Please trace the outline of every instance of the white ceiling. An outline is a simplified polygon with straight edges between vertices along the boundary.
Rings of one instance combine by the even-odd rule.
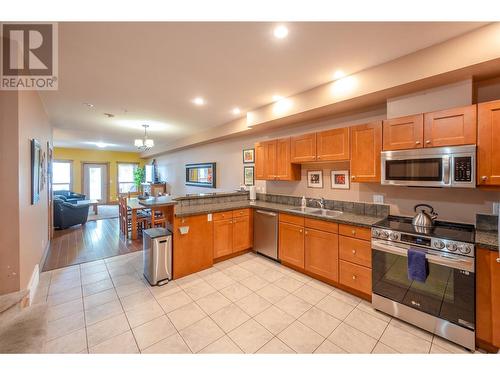
[[[288,23],[289,37],[280,41],[271,34],[276,23],[59,23],[59,91],[41,93],[46,109],[54,127],[54,142],[56,146],[87,148],[97,148],[92,142],[113,144],[107,149],[135,151],[132,141],[142,135],[141,123],[150,124],[150,134],[157,144],[166,144],[210,127],[223,124],[237,118],[230,112],[236,105],[245,111],[270,103],[273,95],[289,96],[332,80],[336,69],[348,74],[371,67],[441,42],[479,27],[485,23],[349,23],[328,22],[318,23]],[[206,99],[206,105],[197,108],[191,101],[197,95]],[[108,119],[103,113],[111,113],[116,116]],[[91,109],[82,103],[91,103],[95,106]]]

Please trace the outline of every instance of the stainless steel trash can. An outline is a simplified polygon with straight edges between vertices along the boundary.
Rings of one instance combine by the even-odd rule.
[[[165,284],[172,279],[172,233],[164,228],[152,228],[143,231],[143,255],[144,275],[151,285],[161,285]]]

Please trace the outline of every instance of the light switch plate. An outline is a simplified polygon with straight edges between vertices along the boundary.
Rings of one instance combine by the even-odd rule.
[[[384,196],[381,194],[374,194],[373,197],[373,202],[376,203],[384,203]]]
[[[210,213],[208,214],[207,215],[207,221],[210,222],[212,221],[212,214]]]

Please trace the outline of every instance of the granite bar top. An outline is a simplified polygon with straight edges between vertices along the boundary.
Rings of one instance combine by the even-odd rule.
[[[178,201],[187,200],[197,199],[208,198],[216,198],[232,196],[242,196],[247,195],[250,193],[248,191],[244,191],[238,190],[238,191],[228,192],[224,192],[202,193],[197,193],[189,194],[182,196],[177,196],[172,199]]]
[[[339,223],[350,224],[365,227],[370,227],[377,222],[384,218],[378,217],[344,212],[338,216],[332,217],[310,214],[311,213],[291,212],[290,209],[298,207],[296,206],[260,201],[251,202],[247,200],[232,202],[220,203],[181,207],[177,206],[175,209],[175,217],[183,217],[225,211],[246,208],[251,208],[262,209],[277,212],[287,213],[295,215]]]
[[[496,231],[492,231],[476,230],[475,241],[477,246],[482,248],[489,249],[494,251],[498,251],[498,234]]]

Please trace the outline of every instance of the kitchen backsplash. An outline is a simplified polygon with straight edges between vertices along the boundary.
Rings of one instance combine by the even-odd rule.
[[[484,214],[476,214],[476,228],[477,230],[488,231],[498,231],[498,216],[496,215]]]
[[[199,195],[187,196],[176,197],[175,199],[178,203],[177,204],[182,207],[188,206],[212,204],[234,202],[249,200],[249,192],[235,192],[233,193],[217,193],[212,196],[202,195],[204,196]]]

